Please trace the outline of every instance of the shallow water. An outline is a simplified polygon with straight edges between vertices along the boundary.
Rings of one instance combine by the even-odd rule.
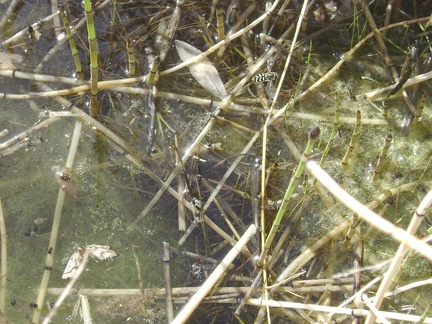
[[[175,248],[181,235],[177,223],[178,206],[175,198],[166,191],[150,211],[135,227],[131,225],[162,187],[146,170],[166,181],[175,167],[178,155],[182,156],[209,121],[216,103],[194,104],[179,100],[158,100],[158,113],[152,155],[148,158],[150,111],[147,97],[114,91],[100,91],[102,122],[135,149],[145,168],[139,168],[127,159],[127,155],[84,123],[73,168],[73,180],[79,188],[78,199],[66,196],[49,287],[63,287],[67,284],[61,277],[65,264],[77,246],[93,244],[108,245],[118,254],[111,260],[97,262],[92,259],[77,285],[87,289],[138,289],[140,285],[133,250],[138,258],[143,288],[164,288],[162,253],[162,242],[167,241]],[[382,83],[387,79],[378,73],[383,64],[364,57],[358,57],[345,64],[338,75],[316,93],[289,109],[288,113],[269,128],[267,158],[272,167],[267,195],[274,201],[282,198],[297,162],[287,147],[283,134],[287,134],[301,152],[306,145],[308,129],[317,124],[321,129],[321,141],[313,152],[313,158],[319,160],[332,130],[336,100],[339,104],[342,121],[324,167],[347,191],[364,203],[370,202],[385,189],[422,178],[422,186],[429,189],[429,173],[431,102],[427,99],[422,121],[405,131],[409,115],[400,98],[390,100],[389,118],[385,120],[379,110],[368,102],[350,98],[377,87],[376,83],[360,80],[364,73]],[[54,179],[54,172],[65,165],[75,123],[74,117],[61,117],[47,127],[29,134],[28,139],[20,139],[21,147],[0,160],[0,190],[8,237],[9,270],[6,314],[12,321],[21,322],[31,315],[30,303],[35,301],[49,245],[51,226],[59,189]],[[203,144],[222,143],[224,150],[195,153],[197,160],[189,159],[171,185],[177,191],[177,182],[184,182],[186,173],[194,191],[184,195],[184,200],[200,198],[204,204],[212,192],[202,183],[206,179],[214,188],[265,120],[266,114],[223,112],[222,117],[248,128],[244,130],[219,120],[204,139]],[[126,49],[121,45],[122,37],[129,35],[137,40],[136,50],[139,75],[146,74],[145,48],[154,42],[158,9],[145,2],[140,3],[144,9],[121,3],[118,8],[123,22],[110,29],[111,8],[107,8],[95,16],[99,39],[101,79],[126,77]],[[323,235],[352,214],[329,197],[309,188],[304,202],[301,183],[296,190],[297,198],[289,207],[282,226],[286,225],[301,203],[304,207],[296,228],[289,240],[292,245],[288,260],[278,263],[274,270],[281,271],[304,247]],[[142,311],[140,302],[143,297],[118,296],[109,300],[102,297],[89,297],[94,319],[114,323],[128,319],[130,323],[164,322],[164,301],[145,300],[146,310]],[[217,198],[231,207],[246,227],[252,223],[250,192],[251,175],[262,148],[260,139],[253,145],[227,180]],[[45,118],[45,110],[62,111],[67,110],[52,99],[35,98],[31,100],[0,100],[0,128],[9,128],[11,138]],[[37,41],[25,38],[8,50],[23,56],[29,72],[57,42],[50,24],[41,27],[42,37]],[[389,260],[397,246],[393,241],[364,226],[364,266]],[[186,68],[160,80],[159,90],[213,100],[190,75]],[[178,38],[190,42],[202,50],[206,49],[201,32],[206,29],[200,24],[200,14],[208,15],[207,5],[197,4],[184,8],[191,15],[182,20]],[[405,227],[424,192],[412,190],[398,197],[388,206],[387,219]],[[316,79],[336,63],[335,54],[349,50],[345,37],[332,54],[325,51],[328,47],[319,42],[310,55],[311,79]],[[192,264],[207,265],[201,260],[194,260],[176,252],[171,263],[172,286],[197,285],[203,280],[191,277]],[[188,251],[206,254],[223,240],[207,227],[200,224],[183,246]],[[73,65],[66,43],[45,64],[42,73],[71,77]],[[389,151],[386,168],[393,158],[395,165],[376,183],[371,182],[373,167],[389,131],[395,140]],[[235,77],[247,66],[234,50],[217,66],[224,81]],[[361,110],[363,121],[358,142],[348,165],[343,168],[340,162],[348,147],[355,122],[355,110]],[[24,93],[35,90],[33,84],[24,80],[1,77],[0,93]],[[281,108],[294,93],[299,71],[293,70],[287,79],[277,108]],[[336,258],[335,272],[343,272],[352,267],[351,253],[341,249]],[[79,317],[71,319],[72,310],[78,296],[67,298],[57,318],[80,323]],[[232,235],[216,207],[213,203],[205,213],[217,224]],[[418,278],[427,275],[426,262],[417,260],[406,278]],[[48,8],[38,9],[29,1],[19,12],[34,12],[33,22],[46,16]],[[327,251],[316,262],[309,278],[319,275],[327,265]],[[179,62],[175,49],[171,47],[162,71]],[[5,33],[8,37],[30,22],[18,19]],[[85,107],[86,96],[73,95],[68,97],[77,107]],[[80,55],[85,62],[86,32],[80,31]],[[70,6],[74,19],[83,14],[79,6]],[[296,54],[296,59],[304,64],[308,58],[304,52]],[[260,106],[246,89],[242,96],[253,100],[254,107]],[[250,276],[250,265],[237,273]],[[53,88],[64,89],[70,85],[50,84]],[[274,69],[279,71],[284,63],[281,58]],[[57,296],[48,295],[45,301],[54,302]],[[222,258],[226,252],[225,248],[214,258]],[[153,15],[154,20],[145,17],[146,10]],[[34,219],[41,222],[35,232]],[[276,211],[268,210],[269,221]],[[242,227],[236,222],[235,226],[242,235]],[[194,216],[189,211],[188,226]],[[289,112],[305,114],[290,117]],[[0,7],[0,18],[6,6]],[[370,64],[378,68],[366,70]]]

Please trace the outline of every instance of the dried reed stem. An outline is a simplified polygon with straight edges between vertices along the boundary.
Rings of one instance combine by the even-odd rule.
[[[257,229],[255,225],[251,225],[241,238],[236,244],[228,253],[196,293],[192,296],[190,300],[175,318],[172,322],[172,324],[176,324],[185,323],[199,305],[203,299],[210,291],[216,283],[224,274],[227,269],[237,256],[246,246],[246,245],[255,233]]]
[[[306,164],[306,168],[308,172],[315,176],[320,183],[338,200],[349,209],[356,213],[361,218],[380,231],[390,236],[398,242],[403,242],[408,246],[418,252],[432,262],[432,247],[404,230],[396,226],[371,210],[366,206],[361,203],[340,187],[333,178],[329,175],[316,163],[310,160]]]
[[[166,297],[167,315],[168,323],[171,323],[174,317],[173,305],[172,300],[171,280],[170,277],[170,267],[169,263],[170,259],[170,254],[169,243],[165,242],[163,242],[163,246],[164,250],[163,254],[164,274]]]
[[[1,274],[0,287],[0,312],[3,313],[5,312],[6,298],[6,291],[8,276],[7,270],[8,266],[7,261],[7,237],[5,221],[1,200],[0,198],[0,220],[1,252],[1,269],[0,276]]]
[[[404,257],[409,252],[409,247],[414,248],[405,240],[399,240],[401,243],[395,255],[389,268],[385,274],[382,282],[375,297],[374,307],[379,308],[383,300],[385,294],[388,290],[393,282],[393,280],[399,270]],[[432,191],[429,191],[417,208],[406,231],[403,232],[406,236],[415,234],[418,228],[423,220],[427,210],[432,203]],[[367,324],[374,323],[376,317],[372,312],[367,318],[365,322]],[[426,254],[419,251],[421,247],[415,244],[415,249],[430,260],[432,260],[432,253]],[[432,250],[430,246],[425,244],[430,250]]]
[[[16,9],[20,4],[21,1],[19,0],[12,0],[12,1],[8,6],[8,8],[5,13],[0,22],[0,29],[3,29],[6,25],[10,19]]]
[[[89,259],[89,255],[88,251],[85,251],[83,257],[82,263],[80,265],[77,269],[75,275],[71,279],[63,290],[61,294],[54,304],[47,317],[46,316],[41,324],[47,324],[51,323],[53,318],[56,314],[58,310],[66,298],[70,293],[75,286],[77,281],[81,275],[87,265],[88,259]],[[38,324],[39,318],[36,322],[33,316],[33,322]],[[37,308],[42,308],[42,304],[37,304],[40,306]]]
[[[92,324],[93,322],[91,316],[90,307],[89,303],[88,298],[86,295],[82,295],[81,293],[80,298],[82,312],[83,324]]]
[[[261,307],[263,306],[276,307],[291,309],[301,309],[318,312],[326,312],[324,313],[332,312],[336,314],[344,314],[349,315],[360,316],[364,317],[370,314],[369,310],[359,309],[343,308],[299,303],[270,300],[267,301],[262,299],[249,299],[247,302],[248,305],[253,305]],[[420,320],[420,316],[413,315],[409,315],[401,313],[388,312],[380,311],[380,315],[386,318],[392,319],[400,321],[407,321],[416,322]],[[432,318],[426,318],[424,323],[432,323]]]
[[[40,322],[41,311],[43,307],[46,291],[54,262],[54,257],[56,250],[56,245],[59,231],[60,223],[65,196],[65,192],[60,188],[54,215],[49,245],[45,263],[44,271],[41,282],[36,303],[38,307],[34,309],[32,320],[36,324]],[[82,124],[81,122],[77,121],[75,127],[66,163],[66,168],[71,169],[73,164],[79,140]]]
[[[309,133],[307,146],[306,147],[303,156],[300,160],[299,164],[294,175],[291,179],[284,196],[282,205],[279,209],[266,240],[261,254],[259,259],[257,263],[259,266],[263,265],[266,257],[276,233],[279,227],[281,221],[285,213],[288,204],[290,200],[302,173],[304,169],[305,161],[310,155],[312,151],[315,142],[318,140],[320,131],[319,127],[313,127]]]
[[[276,0],[271,8],[259,17],[244,28],[237,32],[227,36],[224,40],[222,40],[201,54],[191,58],[179,64],[174,67],[161,72],[160,74],[161,76],[169,74],[177,71],[189,65],[197,62],[203,57],[209,56],[209,55],[217,50],[223,46],[227,45],[230,42],[236,38],[246,33],[253,28],[263,21],[266,17],[270,15],[272,11],[276,8],[280,0]]]

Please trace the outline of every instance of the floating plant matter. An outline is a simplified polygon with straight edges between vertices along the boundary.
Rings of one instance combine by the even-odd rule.
[[[99,261],[110,259],[117,255],[115,251],[111,250],[109,246],[97,245],[91,244],[93,245],[89,245],[81,247],[77,247],[69,259],[62,276],[62,279],[66,279],[73,278],[78,268],[84,259],[84,254],[86,250],[91,257]]]

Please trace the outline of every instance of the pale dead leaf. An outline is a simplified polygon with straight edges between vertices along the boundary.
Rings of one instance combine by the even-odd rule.
[[[202,57],[198,62],[190,64],[188,67],[192,76],[193,76],[202,87],[217,97],[220,98],[227,96],[227,92],[216,68],[207,57]],[[175,40],[175,45],[180,58],[183,62],[187,60],[198,55],[202,54],[202,52],[191,45],[179,40]]]

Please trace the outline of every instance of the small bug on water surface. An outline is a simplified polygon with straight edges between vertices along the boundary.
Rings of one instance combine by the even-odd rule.
[[[252,76],[252,80],[254,83],[258,83],[269,82],[277,79],[278,75],[278,73],[274,72],[266,72],[257,74],[253,77]]]

